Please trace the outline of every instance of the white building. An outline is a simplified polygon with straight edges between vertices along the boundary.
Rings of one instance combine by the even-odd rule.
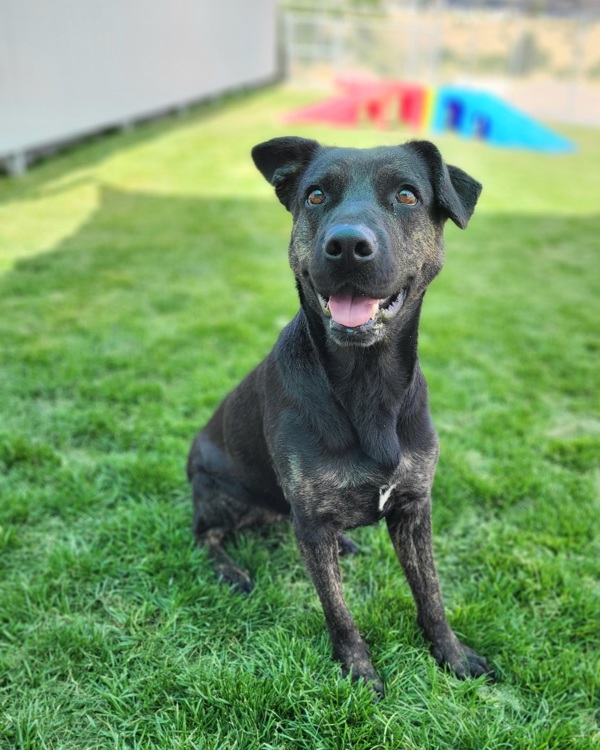
[[[13,174],[25,170],[29,154],[113,126],[128,125],[140,119],[185,106],[193,102],[239,88],[268,82],[277,76],[276,31],[276,0],[66,0],[0,0],[0,158]]]

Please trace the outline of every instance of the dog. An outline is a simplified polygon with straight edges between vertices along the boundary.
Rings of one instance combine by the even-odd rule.
[[[300,300],[300,311],[281,333],[271,353],[227,396],[191,446],[187,471],[193,494],[193,529],[197,542],[206,549],[217,576],[243,593],[253,588],[249,573],[237,565],[222,546],[225,537],[245,527],[291,518],[300,554],[322,604],[335,658],[342,664],[342,674],[366,681],[378,697],[384,689],[344,598],[338,557],[359,550],[342,532],[385,519],[391,540],[415,599],[418,622],[438,663],[462,678],[494,675],[487,661],[460,641],[447,623],[432,548],[431,491],[439,448],[429,409],[426,383],[420,368],[417,351],[418,324],[425,290],[443,267],[443,227],[448,218],[464,230],[473,212],[482,186],[462,170],[444,162],[435,144],[416,140],[397,146],[360,149],[327,147],[304,137],[279,137],[253,147],[253,161],[294,219],[288,253]]]

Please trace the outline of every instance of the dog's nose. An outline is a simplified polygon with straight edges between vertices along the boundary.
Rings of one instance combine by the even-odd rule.
[[[346,263],[361,262],[373,260],[377,253],[377,240],[374,234],[367,226],[344,224],[335,226],[328,231],[324,243],[324,255],[327,260]]]

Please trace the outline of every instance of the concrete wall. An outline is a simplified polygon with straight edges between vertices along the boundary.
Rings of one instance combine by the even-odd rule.
[[[276,0],[84,0],[0,0],[0,155],[15,172],[24,166],[24,153],[113,125],[125,124],[153,114],[243,86],[267,82],[276,76]]]

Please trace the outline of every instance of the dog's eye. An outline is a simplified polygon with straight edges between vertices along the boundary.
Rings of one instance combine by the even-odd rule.
[[[405,188],[396,193],[396,200],[400,203],[407,205],[415,205],[418,201],[416,196],[409,188]]]
[[[322,204],[325,198],[325,194],[320,189],[316,188],[309,193],[307,197],[307,203],[311,205],[317,205]]]

